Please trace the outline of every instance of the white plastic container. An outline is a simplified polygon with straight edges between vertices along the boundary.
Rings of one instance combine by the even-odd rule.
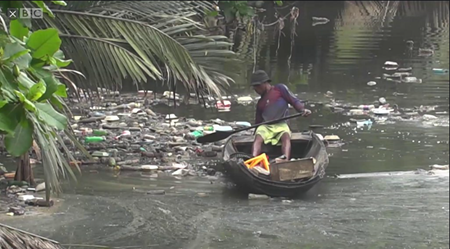
[[[107,116],[106,115],[105,120],[111,122],[118,121],[121,119],[119,117],[114,115],[115,116]]]
[[[227,126],[213,125],[215,131],[231,131],[234,129],[230,126]]]
[[[248,127],[252,126],[250,125],[252,124],[246,121],[237,121],[236,120],[235,125],[239,126]]]
[[[373,109],[371,110],[374,114],[379,115],[388,115],[394,110],[389,109],[377,108],[378,109]]]

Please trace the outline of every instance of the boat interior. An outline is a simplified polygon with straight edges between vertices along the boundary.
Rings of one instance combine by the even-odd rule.
[[[312,147],[313,143],[312,141],[313,139],[309,133],[304,134],[302,133],[292,133],[291,140],[291,158],[303,158],[307,156]],[[232,144],[235,151],[245,153],[251,155],[254,138],[253,136],[237,136],[232,138]],[[278,157],[282,154],[281,150],[281,146],[275,146],[271,145],[263,144],[262,149],[262,153],[266,153],[270,158],[274,158]]]

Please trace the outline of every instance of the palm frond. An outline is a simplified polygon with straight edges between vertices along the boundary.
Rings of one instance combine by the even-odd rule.
[[[125,80],[129,77],[135,85],[147,81],[147,76],[153,79],[161,79],[161,74],[154,64],[144,62],[140,57],[126,49],[111,42],[106,41],[103,39],[70,35],[61,35],[63,40],[62,47],[68,57],[75,61],[74,65],[75,71],[84,72],[86,79],[80,75],[72,75],[68,77],[76,82],[78,87],[87,88],[96,88],[98,87],[109,88],[113,85],[122,86]]]
[[[102,8],[102,10],[111,12],[112,13],[120,13],[124,15],[123,17],[126,18],[149,22],[154,23],[158,22],[160,17],[163,15],[170,15],[168,16],[178,15],[181,13],[186,13],[193,12],[200,16],[205,14],[210,11],[214,10],[215,4],[213,1],[130,1],[128,2],[117,2],[117,4],[112,5]]]
[[[73,11],[88,11],[99,8],[106,7],[109,5],[114,5],[124,0],[118,0],[116,1],[66,1],[67,6],[56,5],[58,4],[49,3],[47,4],[50,8],[55,9],[69,9]]]
[[[34,234],[0,223],[0,248],[23,248],[25,247],[31,249],[63,249],[63,247],[56,241]]]
[[[148,23],[111,16],[81,12],[54,10],[58,19],[44,18],[44,23],[37,24],[41,26],[51,26],[61,31],[63,40],[63,50],[75,61],[74,68],[84,73],[89,80],[80,82],[86,86],[110,88],[114,85],[122,86],[127,76],[131,78],[134,84],[147,82],[147,76],[157,80],[164,79],[168,82],[181,82],[183,86],[187,88],[206,87],[212,94],[220,95],[223,87],[228,86],[232,79],[228,75],[224,62],[236,64],[236,54],[230,50],[233,44],[224,41],[226,37],[216,36],[200,38],[195,36],[195,31],[201,30],[202,25],[189,17],[195,16],[195,12],[183,12],[171,17],[163,13],[154,14],[155,19],[160,20],[158,28]],[[144,4],[155,6],[155,2],[140,2]],[[162,67],[165,67],[166,72],[164,75]],[[202,5],[210,6],[209,2]],[[187,40],[191,44],[186,44]]]

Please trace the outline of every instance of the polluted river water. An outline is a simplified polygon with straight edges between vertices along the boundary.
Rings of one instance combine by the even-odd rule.
[[[294,131],[306,130],[311,123],[325,125],[318,133],[338,135],[344,142],[343,146],[328,148],[330,163],[327,170],[327,176],[338,175],[342,178],[327,178],[301,198],[293,200],[249,200],[234,193],[222,179],[213,178],[185,177],[178,179],[171,177],[154,177],[138,172],[116,174],[108,169],[93,171],[86,169],[75,183],[65,185],[61,201],[48,212],[15,217],[0,216],[0,222],[59,241],[63,244],[107,245],[116,248],[398,248],[449,248],[449,171],[432,174],[413,172],[419,168],[426,169],[432,164],[447,165],[449,158],[449,114],[436,115],[438,120],[431,123],[423,120],[413,121],[376,120],[371,127],[358,127],[348,123],[351,117],[330,111],[325,105],[308,105],[313,112],[311,117],[290,121]],[[381,97],[401,108],[413,108],[417,106],[437,106],[437,111],[448,112],[449,90],[449,75],[433,73],[433,68],[449,69],[449,18],[448,5],[425,8],[409,8],[402,2],[395,13],[387,11],[383,18],[375,18],[363,11],[364,4],[358,5],[351,2],[337,2],[338,6],[322,7],[313,4],[302,6],[300,16],[290,64],[287,63],[290,52],[289,36],[282,38],[278,57],[274,57],[276,44],[261,47],[260,68],[270,71],[274,82],[283,82],[302,99],[312,103],[329,103],[330,99],[355,105],[370,104]],[[237,120],[253,122],[255,106],[232,106],[231,111],[220,113],[191,105],[176,107],[157,106],[154,110],[161,113],[203,119],[218,118],[229,121]],[[411,67],[413,76],[422,79],[422,83],[398,83],[380,80],[384,72],[382,67],[386,61],[395,61],[402,67]],[[313,15],[330,19],[326,24],[312,26],[311,19]],[[243,80],[236,87],[235,93],[252,93]],[[425,56],[418,49],[433,46],[433,55]],[[166,195],[148,195],[148,190],[166,190]],[[14,166],[10,159],[0,160],[9,168]],[[368,81],[376,81],[376,85],[368,86]],[[414,41],[414,47],[410,47],[408,41]],[[384,172],[404,172],[390,175]],[[69,248],[90,248],[74,246]]]

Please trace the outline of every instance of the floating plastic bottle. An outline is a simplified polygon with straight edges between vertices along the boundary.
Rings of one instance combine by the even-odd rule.
[[[86,137],[85,140],[86,143],[92,143],[105,141],[106,139],[105,137],[97,136],[93,136],[91,137]]]
[[[109,153],[107,152],[96,151],[92,153],[92,156],[95,157],[109,157]]]
[[[109,133],[105,130],[93,130],[93,135],[99,136],[103,136],[108,134]]]
[[[449,69],[434,68],[431,70],[435,73],[440,74],[447,74],[449,73]]]

